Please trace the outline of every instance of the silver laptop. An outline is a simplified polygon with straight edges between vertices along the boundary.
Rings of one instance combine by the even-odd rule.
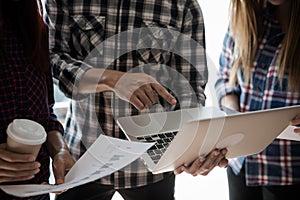
[[[226,147],[228,149],[227,158],[232,158],[240,156],[244,156],[261,152],[265,148],[289,125],[290,120],[294,119],[300,112],[300,105],[273,109],[232,114],[234,115],[227,115],[222,111],[217,108],[211,107],[206,107],[159,113],[146,114],[136,116],[122,117],[117,120],[118,124],[127,136],[129,140],[136,141],[145,141],[156,142],[156,146],[151,149],[142,156],[150,171],[157,173],[171,171],[184,164],[189,164],[195,160],[199,155],[206,155],[215,148],[221,149]],[[155,153],[162,155],[153,155]]]
[[[120,127],[123,131],[129,140],[133,141],[146,142],[156,142],[142,157],[149,169],[151,171],[155,173],[158,166],[164,165],[164,162],[160,162],[161,158],[180,129],[183,125],[189,122],[193,121],[197,121],[205,119],[210,119],[216,117],[225,116],[225,113],[214,107],[203,107],[201,108],[192,108],[166,112],[155,113],[132,116],[118,118],[117,122]],[[178,147],[178,152],[182,151]]]

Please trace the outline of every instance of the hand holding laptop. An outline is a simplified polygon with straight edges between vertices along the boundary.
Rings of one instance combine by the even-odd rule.
[[[300,141],[300,114],[297,116],[292,120],[290,122],[289,126],[286,127],[280,134],[277,138],[282,139],[286,139],[291,140]]]
[[[182,174],[180,173],[185,172],[194,176],[201,175],[205,176],[207,175],[217,166],[224,168],[228,166],[228,161],[225,157],[227,152],[226,148],[220,150],[216,149],[212,150],[209,155],[205,157],[201,156],[195,160],[194,160],[192,164],[188,166],[183,165],[175,169],[174,172],[177,175]]]
[[[293,119],[290,123],[290,125],[295,126],[296,126],[294,129],[294,133],[295,133],[300,135],[300,114],[296,116],[295,119]]]

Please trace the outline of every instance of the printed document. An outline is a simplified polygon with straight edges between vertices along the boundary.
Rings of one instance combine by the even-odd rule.
[[[116,171],[121,169],[137,159],[155,143],[146,143],[132,142],[124,140],[114,138],[103,135],[100,135],[98,138],[85,153],[75,164],[68,173],[65,178],[65,183],[58,185],[42,185],[38,184],[14,185],[0,185],[0,188],[7,193],[16,196],[21,197],[25,197],[39,195],[53,192],[57,191],[61,191],[93,181],[108,175]]]

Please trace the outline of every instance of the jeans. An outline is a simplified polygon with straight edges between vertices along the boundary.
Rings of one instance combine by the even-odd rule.
[[[85,200],[111,200],[115,192],[118,191],[122,197],[126,200],[174,200],[175,175],[171,172],[170,175],[161,181],[151,184],[144,186],[126,189],[114,189],[114,186],[110,185],[103,185],[96,182],[93,182],[70,189],[63,193],[56,196],[56,200],[72,200],[76,199]]]
[[[294,200],[299,199],[300,195],[300,184],[281,186],[246,186],[246,184],[244,166],[241,171],[238,175],[235,174],[230,166],[228,166],[227,171],[228,182],[229,190],[229,200],[287,200],[285,199]]]

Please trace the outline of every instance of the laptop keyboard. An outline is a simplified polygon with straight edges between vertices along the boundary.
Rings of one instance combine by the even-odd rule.
[[[153,135],[145,136],[141,137],[137,137],[138,140],[142,142],[155,142],[155,143],[147,152],[154,162],[156,165],[163,154],[166,150],[170,143],[173,139],[177,133],[178,132],[169,132],[167,133],[161,133]]]

